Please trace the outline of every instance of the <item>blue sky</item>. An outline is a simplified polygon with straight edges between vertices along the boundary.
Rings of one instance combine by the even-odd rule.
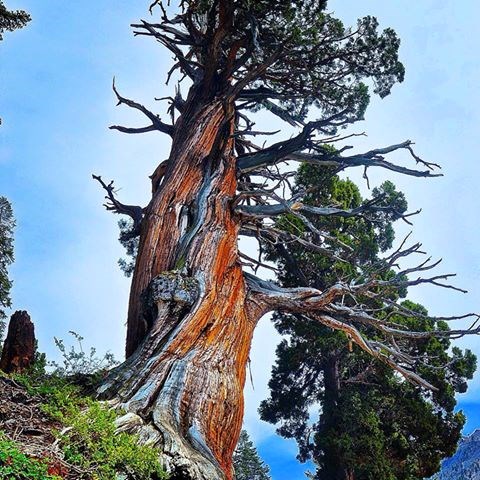
[[[112,122],[141,125],[142,119],[116,105],[110,82],[115,74],[120,91],[162,112],[164,108],[152,99],[172,92],[163,82],[171,57],[152,41],[133,38],[128,24],[146,16],[147,3],[122,0],[72,1],[50,0],[8,0],[8,7],[28,9],[34,20],[25,30],[8,35],[0,47],[0,113],[4,123],[0,130],[0,193],[12,200],[18,222],[16,237],[16,262],[11,272],[14,280],[13,300],[15,309],[29,309],[36,324],[41,349],[55,357],[53,336],[66,338],[70,329],[85,335],[87,344],[110,349],[120,358],[123,351],[125,313],[128,295],[128,284],[115,263],[123,252],[117,243],[117,218],[101,209],[102,194],[90,178],[92,172],[115,179],[125,202],[145,204],[149,190],[148,174],[168,155],[168,141],[162,135],[125,136],[107,129]],[[401,56],[407,68],[406,80],[386,100],[374,100],[363,123],[355,131],[367,131],[368,137],[358,142],[359,149],[386,145],[407,139],[415,140],[420,155],[443,166],[445,177],[430,181],[406,178],[381,171],[369,174],[373,184],[391,178],[406,194],[412,210],[423,208],[422,215],[415,219],[414,236],[434,258],[444,258],[442,270],[459,273],[456,282],[470,290],[468,296],[424,287],[411,292],[411,298],[425,304],[433,314],[480,311],[480,240],[478,191],[480,138],[479,54],[472,40],[477,29],[480,7],[475,0],[456,2],[425,0],[418,2],[367,0],[331,0],[330,9],[349,24],[362,15],[375,14],[383,26],[393,26],[402,38]],[[274,428],[257,420],[257,405],[267,395],[267,382],[278,339],[267,319],[263,319],[257,332],[252,351],[254,387],[246,385],[246,425],[264,458],[271,464],[274,480],[302,478],[302,468],[295,464],[295,444],[274,438]],[[480,425],[480,373],[460,402],[469,415],[468,432]],[[480,354],[477,337],[459,341]],[[361,181],[360,172],[348,172],[352,178]],[[400,228],[399,236],[408,230]]]

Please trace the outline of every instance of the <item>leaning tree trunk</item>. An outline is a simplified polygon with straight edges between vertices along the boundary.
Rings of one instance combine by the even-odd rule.
[[[122,428],[136,431],[147,441],[158,443],[162,448],[166,465],[173,478],[214,480],[232,478],[232,454],[239,436],[243,415],[243,392],[246,366],[256,318],[246,307],[246,288],[237,251],[239,222],[231,212],[231,203],[236,191],[236,167],[232,149],[233,109],[223,103],[214,101],[200,109],[183,114],[174,137],[166,174],[148,209],[142,228],[139,252],[131,291],[127,346],[127,361],[112,373],[100,390],[103,396],[117,399],[129,413],[119,422]]]

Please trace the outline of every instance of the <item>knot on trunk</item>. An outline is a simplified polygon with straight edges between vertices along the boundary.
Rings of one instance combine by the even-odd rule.
[[[151,328],[156,319],[160,316],[164,317],[167,316],[177,319],[179,318],[194,305],[199,296],[200,292],[199,284],[197,280],[193,278],[174,270],[172,271],[163,272],[152,280],[144,295],[145,308],[144,309],[144,315],[147,322],[148,328]]]
[[[172,304],[175,307],[179,307],[182,309],[185,307],[191,307],[195,302],[199,295],[199,288],[198,281],[191,277],[186,276],[177,271],[171,271],[162,273],[153,279],[150,286],[150,295],[151,299],[156,305],[160,302]]]

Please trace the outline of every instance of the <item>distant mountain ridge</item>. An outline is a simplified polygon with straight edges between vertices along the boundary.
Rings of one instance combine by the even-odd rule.
[[[451,457],[443,461],[441,471],[430,479],[433,480],[480,480],[480,429],[476,429],[471,435],[463,438],[460,442],[456,453]]]

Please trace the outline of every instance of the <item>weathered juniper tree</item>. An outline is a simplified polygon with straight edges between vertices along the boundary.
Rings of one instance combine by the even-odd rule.
[[[151,37],[174,54],[174,62],[168,76],[178,73],[187,80],[188,94],[182,98],[179,88],[170,100],[170,124],[140,104],[123,96],[114,86],[119,103],[134,108],[148,118],[148,124],[139,128],[116,126],[111,128],[130,134],[157,132],[172,138],[169,157],[152,174],[152,197],[147,207],[124,205],[116,198],[113,184],[96,177],[107,193],[107,209],[132,217],[131,238],[139,236],[138,253],[132,279],[127,327],[126,362],[108,377],[98,393],[117,400],[127,411],[121,427],[137,431],[143,439],[162,445],[166,465],[174,478],[232,479],[232,454],[241,430],[246,363],[254,330],[259,319],[270,311],[300,312],[316,322],[345,332],[357,346],[426,388],[431,385],[415,373],[415,360],[402,354],[400,337],[423,338],[432,332],[413,332],[373,315],[364,299],[373,297],[387,309],[402,314],[402,308],[390,300],[392,290],[423,283],[443,285],[450,275],[439,275],[409,280],[406,275],[429,270],[433,265],[428,261],[383,279],[381,272],[394,267],[401,258],[420,252],[420,246],[401,246],[367,275],[350,282],[339,281],[322,290],[311,287],[282,288],[244,271],[245,263],[257,263],[238,251],[238,239],[242,234],[274,243],[295,242],[310,250],[336,256],[339,243],[314,226],[307,215],[354,217],[391,209],[376,198],[352,210],[329,205],[313,208],[301,202],[306,191],[289,196],[289,173],[299,161],[342,170],[349,167],[379,167],[418,177],[435,177],[435,166],[421,160],[414,152],[410,141],[347,156],[347,146],[332,151],[331,144],[341,140],[338,130],[361,119],[369,100],[368,81],[376,95],[387,96],[395,82],[403,80],[404,69],[397,57],[399,41],[393,30],[378,31],[375,17],[362,18],[354,28],[346,28],[326,11],[326,1],[302,0],[182,0],[175,15],[156,2],[151,7],[159,20],[134,24],[135,35]],[[297,129],[296,135],[264,147],[250,140],[256,133],[250,115],[261,108]],[[297,234],[276,228],[271,220],[288,211],[306,228]],[[409,168],[387,160],[387,154],[404,152],[412,157],[421,168]],[[367,324],[382,333],[382,339],[363,336],[356,326]],[[356,299],[346,306],[344,298]]]

